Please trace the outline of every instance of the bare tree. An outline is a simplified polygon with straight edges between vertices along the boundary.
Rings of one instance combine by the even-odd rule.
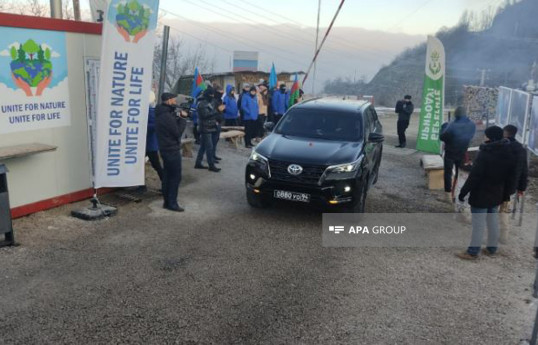
[[[169,41],[166,68],[165,85],[164,90],[172,90],[175,85],[180,78],[185,75],[192,74],[197,66],[201,72],[208,73],[212,73],[215,62],[215,58],[208,58],[205,47],[200,45],[193,49],[185,48],[182,40],[173,36]],[[158,81],[161,67],[162,51],[162,44],[160,41],[155,47],[153,66],[153,80]]]
[[[63,0],[62,5],[62,13],[63,19],[72,20],[74,20],[74,13],[71,0]]]
[[[35,0],[15,1],[12,2],[13,6],[12,11],[19,13],[19,14],[36,16],[43,17],[50,15],[50,10],[48,6],[39,0]]]

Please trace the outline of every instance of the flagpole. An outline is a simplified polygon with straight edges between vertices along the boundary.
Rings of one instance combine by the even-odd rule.
[[[302,85],[304,86],[305,83],[312,68],[312,67],[316,60],[328,36],[333,26],[335,21],[338,16],[345,1],[346,0],[341,0],[340,4],[329,26],[321,43],[318,48],[310,65],[307,71],[303,80]]]
[[[166,76],[167,57],[168,51],[168,45],[170,28],[167,24],[164,27],[162,47],[161,60],[160,73],[159,88],[157,98],[159,100],[161,96],[164,91]]]
[[[316,33],[315,48],[314,52],[316,53],[318,48],[319,35],[320,21],[321,1],[322,0],[318,0],[318,5],[317,22]],[[312,94],[315,95],[315,85],[317,73],[317,62],[314,63],[314,64],[312,88]]]

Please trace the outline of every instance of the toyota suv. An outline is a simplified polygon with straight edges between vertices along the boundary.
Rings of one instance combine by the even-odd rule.
[[[381,123],[373,106],[367,101],[345,101],[334,99],[315,99],[292,106],[276,125],[270,122],[266,123],[266,128],[273,132],[254,148],[248,162],[245,173],[246,199],[251,206],[259,208],[268,206],[275,202],[291,202],[317,205],[326,208],[337,208],[345,212],[364,212],[366,196],[369,188],[377,182],[384,140]]]

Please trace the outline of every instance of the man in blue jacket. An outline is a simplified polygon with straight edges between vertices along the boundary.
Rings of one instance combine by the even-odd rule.
[[[150,163],[153,168],[157,173],[161,182],[163,178],[163,170],[159,156],[159,148],[157,136],[155,129],[155,108],[151,107],[150,106],[148,116],[148,122],[146,144],[146,155],[149,159]]]
[[[237,120],[238,118],[238,106],[237,101],[235,97],[235,88],[231,85],[227,85],[226,90],[226,94],[224,98],[223,102],[226,107],[224,114],[225,126],[238,126]]]
[[[453,169],[455,166],[456,174],[456,178],[458,178],[459,168],[463,162],[466,153],[470,143],[474,136],[476,131],[476,125],[466,116],[464,107],[456,107],[455,114],[455,120],[446,126],[446,129],[441,133],[440,138],[445,144],[444,165],[444,175],[445,193],[452,193],[452,185]]]
[[[243,112],[245,131],[245,144],[246,148],[251,148],[254,146],[251,141],[256,135],[258,115],[259,113],[259,108],[258,104],[257,91],[255,86],[252,86],[248,94],[242,96],[241,108]]]
[[[279,90],[273,93],[272,103],[273,119],[275,125],[285,113],[289,106],[289,94],[286,90],[286,85],[281,83]]]

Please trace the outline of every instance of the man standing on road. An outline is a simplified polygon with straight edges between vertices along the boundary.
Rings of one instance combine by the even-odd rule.
[[[177,202],[178,189],[181,181],[182,175],[181,138],[186,126],[186,117],[189,115],[181,111],[179,116],[176,115],[177,105],[176,95],[171,93],[163,93],[161,97],[162,103],[157,106],[155,110],[156,115],[155,126],[161,156],[163,160],[164,166],[162,185],[162,192],[164,200],[163,208],[177,212],[182,212],[185,210]]]
[[[238,126],[237,119],[238,121],[238,106],[237,101],[235,97],[235,88],[231,85],[227,85],[226,90],[226,94],[223,101],[226,108],[224,114],[225,126]]]
[[[505,138],[509,140],[511,145],[513,155],[516,160],[515,173],[515,184],[513,189],[509,193],[510,196],[516,193],[519,198],[523,197],[527,187],[528,181],[528,171],[527,152],[523,145],[515,139],[518,129],[518,128],[512,125],[508,125],[503,128]],[[504,200],[500,210],[500,241],[502,244],[506,244],[508,240],[508,236],[510,228],[509,216],[512,211],[511,201],[511,197],[506,200]]]
[[[486,256],[494,256],[497,252],[499,236],[499,220],[498,213],[499,207],[507,197],[512,189],[515,182],[515,166],[516,162],[510,142],[503,138],[503,130],[497,126],[492,126],[485,130],[486,142],[480,146],[480,150],[474,162],[469,176],[459,194],[459,201],[464,202],[465,196],[470,193],[469,202],[472,215],[472,239],[467,251],[456,254],[460,259],[471,260],[478,258],[483,238],[484,229],[487,224],[488,234],[487,245],[483,252]]]
[[[399,144],[395,147],[402,148],[406,148],[406,139],[405,132],[409,125],[410,118],[414,110],[414,106],[410,99],[413,98],[409,95],[406,95],[403,100],[399,100],[396,104],[395,111],[398,115],[397,127],[397,131],[399,139]]]
[[[276,125],[280,119],[286,112],[289,106],[289,94],[286,90],[286,85],[281,83],[279,90],[274,92],[272,100],[273,120]]]
[[[199,130],[201,144],[196,158],[195,169],[208,169],[213,172],[218,172],[222,169],[215,167],[215,157],[213,147],[213,135],[217,130],[217,120],[226,107],[221,104],[219,106],[215,100],[215,91],[212,86],[208,86],[198,104]],[[208,165],[208,167],[202,165],[204,154],[206,154]]]
[[[461,106],[456,108],[455,113],[455,120],[449,124],[440,136],[440,140],[445,143],[444,164],[444,187],[450,201],[453,201],[452,190],[453,180],[452,180],[454,166],[455,168],[455,178],[458,178],[459,169],[461,166],[470,143],[476,132],[476,126],[465,114],[465,109]]]
[[[257,93],[256,87],[252,86],[249,93],[243,96],[241,104],[241,108],[244,114],[245,138],[245,148],[252,148],[253,146],[252,139],[256,137],[257,124],[259,112]]]

